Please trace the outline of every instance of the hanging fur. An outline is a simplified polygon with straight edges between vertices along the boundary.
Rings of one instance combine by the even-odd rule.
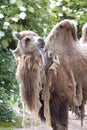
[[[32,111],[34,110],[35,111],[38,113],[41,106],[41,104],[39,100],[39,94],[42,89],[43,77],[43,71],[44,73],[43,69],[41,56],[39,53],[36,57],[36,55],[32,55],[24,56],[20,57],[19,62],[17,68],[17,70],[16,75],[18,80],[20,84],[21,93],[22,99],[26,104],[28,108]]]

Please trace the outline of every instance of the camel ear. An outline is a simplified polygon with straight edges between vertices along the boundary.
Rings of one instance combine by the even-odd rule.
[[[20,40],[21,40],[22,37],[20,33],[16,32],[14,32],[13,35],[15,39]]]

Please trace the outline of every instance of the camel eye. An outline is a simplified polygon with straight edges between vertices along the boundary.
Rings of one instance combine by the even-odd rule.
[[[30,38],[26,38],[25,40],[26,44],[28,42],[30,42]]]
[[[63,29],[63,25],[60,25],[60,29]]]

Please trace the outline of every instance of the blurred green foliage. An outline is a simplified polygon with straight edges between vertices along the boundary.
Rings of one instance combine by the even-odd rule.
[[[12,54],[10,50],[4,48],[0,48],[0,121],[10,122],[13,121],[14,117],[14,114],[12,108],[12,104],[10,104],[14,101],[12,100],[17,101],[16,98],[18,94],[18,89],[16,83],[15,74],[14,76],[15,72],[15,62],[14,62]],[[14,99],[12,98],[14,95]]]
[[[87,3],[87,0],[82,0],[84,1],[80,0],[50,0],[51,2],[51,10],[56,16],[58,20],[59,22],[59,20],[68,19],[72,19],[76,21],[77,22],[78,30],[78,38],[82,37],[81,36],[82,29],[81,31],[83,24],[87,22],[87,5],[86,7]]]
[[[7,121],[5,122],[10,122],[14,120],[14,114],[12,110],[12,107],[16,105],[14,104],[18,105],[17,102],[19,102],[19,90],[15,77],[16,65],[14,59],[12,55],[11,49],[15,49],[17,44],[12,35],[13,32],[15,31],[19,31],[27,29],[28,30],[32,30],[39,34],[41,36],[46,37],[54,25],[61,20],[66,19],[74,19],[78,24],[78,37],[82,36],[81,35],[81,30],[82,26],[86,21],[87,23],[87,9],[86,4],[87,6],[87,0],[81,1],[83,0],[0,0],[0,120]]]

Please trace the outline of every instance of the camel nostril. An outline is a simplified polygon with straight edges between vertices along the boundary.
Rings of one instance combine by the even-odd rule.
[[[45,43],[43,39],[41,38],[39,38],[38,41],[38,45],[40,49],[44,47]]]

